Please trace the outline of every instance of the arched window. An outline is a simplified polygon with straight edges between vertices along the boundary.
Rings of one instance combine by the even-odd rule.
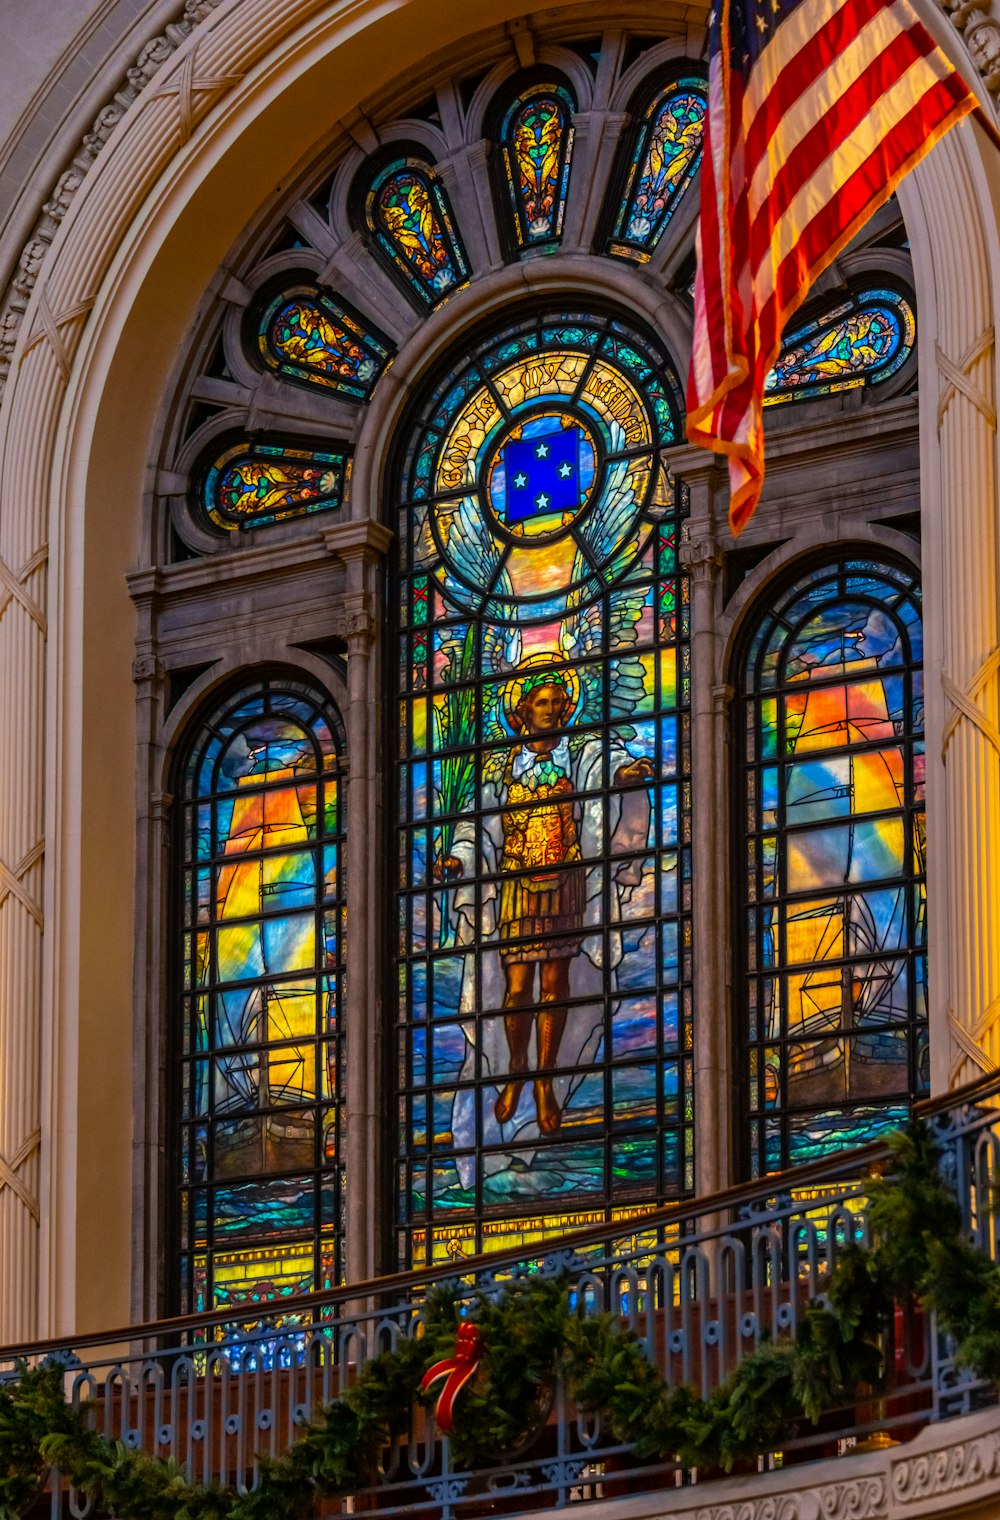
[[[373,324],[342,299],[310,282],[283,281],[277,289],[271,287],[252,306],[246,335],[248,348],[256,348],[261,363],[268,369],[297,384],[331,391],[348,400],[367,402],[393,351],[391,343]]]
[[[705,80],[693,75],[675,79],[656,93],[640,113],[628,145],[628,155],[613,182],[619,187],[619,197],[613,212],[612,228],[607,247],[610,254],[642,263],[649,259],[684,194],[698,170],[701,159],[707,98]]]
[[[401,1257],[415,1264],[533,1240],[676,1195],[693,1186],[687,590],[676,560],[681,504],[658,450],[682,436],[680,394],[669,360],[651,335],[610,316],[552,309],[464,347],[404,433],[397,502],[400,569],[392,602],[398,609],[398,1048],[401,1094],[398,1195]]]
[[[741,1085],[747,1099],[745,1143],[752,1175],[778,1170],[869,1139],[899,1123],[927,1084],[923,707],[920,593],[914,572],[892,562],[842,554],[809,570],[757,620],[739,673],[738,752],[743,752],[735,817],[745,819],[738,910],[742,954],[737,996]]]
[[[364,222],[373,250],[422,310],[435,305],[469,277],[469,266],[442,183],[430,165],[418,157],[400,155],[381,165],[362,184]]]
[[[230,1306],[243,1316],[254,1303],[336,1285],[340,1280],[340,983],[343,972],[343,813],[338,716],[328,702],[296,679],[274,675],[254,681],[226,698],[197,726],[178,774],[178,931],[181,968],[174,1047],[177,1308],[182,1312]]]
[[[288,519],[341,508],[351,460],[347,450],[312,450],[297,442],[260,437],[239,439],[218,453],[213,450],[203,471],[199,495],[201,511],[214,528],[227,531],[262,526]]]
[[[914,298],[882,282],[867,284],[812,309],[805,321],[797,320],[785,336],[779,359],[765,381],[764,405],[811,399],[842,391],[878,385],[898,373],[913,352],[916,340]]]
[[[503,115],[498,134],[505,224],[511,229],[506,240],[512,253],[549,249],[561,239],[572,155],[574,102],[567,88],[552,81],[540,81],[522,90]]]

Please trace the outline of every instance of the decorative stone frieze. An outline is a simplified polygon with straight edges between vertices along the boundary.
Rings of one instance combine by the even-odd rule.
[[[219,4],[222,0],[187,0],[175,19],[141,48],[112,99],[101,108],[64,170],[58,175],[22,252],[0,308],[0,394],[2,398],[23,319],[43,262],[77,191],[116,127],[167,60],[196,28]]]
[[[1000,22],[995,15],[996,7],[995,0],[939,0],[942,9],[962,35],[970,56],[994,99],[1000,102]]]

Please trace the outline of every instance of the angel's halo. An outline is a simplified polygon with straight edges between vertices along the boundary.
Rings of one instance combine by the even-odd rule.
[[[529,690],[546,683],[538,677],[548,673],[552,675],[551,684],[562,686],[570,697],[570,709],[564,719],[564,726],[569,726],[576,718],[580,708],[582,692],[579,676],[574,666],[570,665],[559,651],[535,651],[525,657],[500,689],[498,707],[502,724],[512,738],[521,737],[521,731],[514,727],[512,718],[524,695],[528,678],[532,677]]]

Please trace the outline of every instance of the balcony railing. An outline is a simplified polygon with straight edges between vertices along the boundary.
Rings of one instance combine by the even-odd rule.
[[[611,1310],[634,1330],[668,1386],[684,1383],[706,1396],[763,1340],[791,1337],[808,1301],[821,1296],[846,1242],[868,1243],[866,1176],[888,1155],[878,1144],[714,1195],[548,1242],[530,1262],[522,1250],[462,1261],[458,1291],[472,1301],[528,1274],[561,1275],[582,1315]],[[372,1356],[419,1332],[429,1285],[457,1277],[454,1263],[434,1270],[390,1277],[304,1298],[254,1306],[257,1328],[233,1330],[233,1310],[0,1349],[0,1379],[16,1375],[17,1364],[57,1357],[65,1363],[65,1393],[106,1436],[179,1463],[192,1481],[221,1482],[245,1493],[259,1482],[261,1457],[282,1454],[314,1415],[346,1388]],[[557,1377],[531,1447],[472,1472],[459,1469],[430,1412],[417,1412],[409,1436],[385,1448],[375,1484],[348,1499],[325,1501],[324,1514],[369,1509],[458,1520],[480,1513],[511,1513],[706,1480],[669,1462],[638,1462],[598,1418],[580,1412]],[[951,1346],[930,1313],[899,1305],[885,1339],[886,1386],[781,1444],[782,1465],[840,1453],[873,1438],[907,1440],[925,1423],[971,1412],[994,1395],[954,1362]],[[995,1187],[1000,1175],[1000,1076],[919,1108],[940,1150],[942,1175],[957,1196],[967,1238],[996,1261]],[[86,1517],[89,1504],[53,1471],[47,1480],[52,1514]]]

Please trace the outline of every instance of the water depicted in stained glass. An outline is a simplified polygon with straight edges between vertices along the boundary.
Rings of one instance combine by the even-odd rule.
[[[618,209],[608,250],[611,254],[641,262],[648,260],[700,165],[707,100],[705,81],[691,76],[671,83],[650,102],[636,132],[625,191]]]
[[[340,984],[343,973],[343,823],[336,716],[307,690],[295,684],[263,681],[223,702],[196,736],[184,774],[180,821],[182,974],[178,1068],[180,1099],[178,1202],[180,1311],[233,1307],[244,1321],[257,1303],[335,1285],[340,1279]]]
[[[518,250],[555,245],[561,237],[572,154],[573,132],[571,121],[574,105],[567,91],[560,86],[540,84],[523,93],[507,112],[501,130],[501,151]]]
[[[202,506],[208,518],[216,527],[231,531],[239,528],[258,527],[320,511],[334,510],[342,507],[345,487],[351,469],[347,451],[321,452],[276,442],[240,440],[225,450],[205,471],[202,490]]]
[[[445,190],[429,165],[408,157],[384,167],[374,178],[366,199],[366,222],[375,246],[406,286],[422,303],[432,307],[467,279],[470,272],[463,246],[456,230]]]
[[[797,583],[757,628],[745,668],[742,708],[746,818],[743,871],[745,944],[743,1035],[751,1168],[757,1174],[804,1162],[883,1133],[927,1086],[923,704],[920,596],[913,573],[890,564],[845,558],[814,570]]]
[[[778,362],[765,381],[764,405],[815,397],[877,384],[896,374],[912,353],[915,343],[915,318],[912,302],[899,292],[886,288],[861,290],[786,336]]]
[[[660,462],[659,449],[683,435],[679,391],[668,360],[653,340],[609,318],[559,312],[520,323],[475,346],[438,384],[411,435],[400,484],[398,843],[399,1240],[401,1261],[447,1260],[613,1217],[615,1209],[674,1197],[693,1185],[687,584],[675,563],[682,499]]]
[[[283,289],[263,307],[257,323],[257,342],[263,364],[294,382],[326,389],[358,402],[367,401],[392,354],[391,342],[338,298],[314,286],[304,285]]]

